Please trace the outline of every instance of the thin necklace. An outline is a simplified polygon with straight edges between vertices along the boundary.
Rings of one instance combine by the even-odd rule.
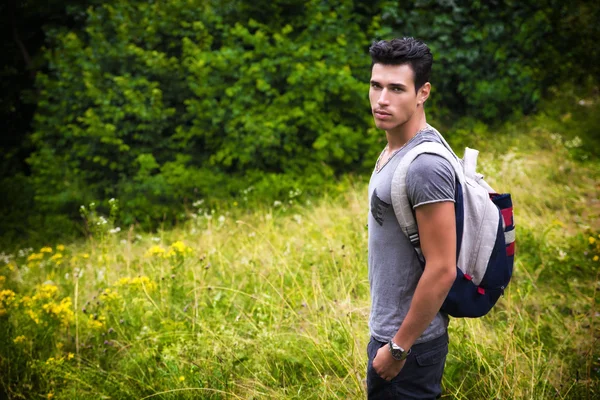
[[[378,172],[389,163],[390,160],[401,150],[406,146],[416,137],[422,132],[428,128],[429,128],[429,124],[426,124],[426,126],[418,131],[414,136],[405,143],[398,149],[393,152],[382,166],[380,166],[381,159],[386,150],[389,148],[389,142],[386,146],[382,152],[377,160],[375,168],[376,168],[376,172]]]

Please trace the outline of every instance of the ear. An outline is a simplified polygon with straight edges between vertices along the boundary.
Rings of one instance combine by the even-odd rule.
[[[417,99],[419,104],[424,104],[425,102],[428,98],[430,93],[431,87],[430,83],[426,82],[419,90],[417,94]]]

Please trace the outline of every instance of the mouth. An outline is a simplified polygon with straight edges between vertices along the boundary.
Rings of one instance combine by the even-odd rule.
[[[382,118],[383,119],[391,116],[391,114],[385,111],[379,109],[375,109],[373,112],[374,116],[378,118]]]

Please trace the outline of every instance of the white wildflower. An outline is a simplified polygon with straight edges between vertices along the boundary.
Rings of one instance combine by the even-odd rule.
[[[3,252],[0,255],[0,260],[1,260],[6,264],[8,264],[14,256],[10,254],[7,254]]]
[[[302,193],[303,192],[299,189],[294,189],[296,190],[290,190],[288,194],[290,199],[300,196]]]
[[[103,281],[105,276],[105,269],[103,268],[97,271],[97,281]]]
[[[577,136],[571,140],[565,142],[565,147],[570,148],[576,148],[581,147],[583,143],[582,139],[578,136]]]
[[[20,257],[24,257],[29,255],[33,250],[33,248],[29,247],[31,248],[27,248],[21,249],[18,251],[18,256]]]
[[[562,136],[558,133],[552,133],[551,132],[550,137],[553,141],[557,143],[561,143],[562,141]]]

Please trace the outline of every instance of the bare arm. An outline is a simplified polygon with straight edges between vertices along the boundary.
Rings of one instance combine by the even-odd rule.
[[[416,215],[422,251],[426,259],[426,266],[417,286],[407,315],[397,333],[393,338],[394,342],[406,350],[410,349],[416,340],[431,323],[444,301],[456,277],[456,236],[454,204],[450,202],[441,202],[422,205],[416,208]],[[404,365],[405,361],[396,361],[384,345],[378,352],[373,362],[373,367],[382,378],[390,380],[398,374]]]
[[[454,203],[450,202],[440,202],[420,206],[416,208],[416,218],[419,229],[419,235],[423,254],[426,260],[426,266],[417,286],[407,315],[398,331],[394,337],[394,342],[405,349],[409,349],[429,325],[438,312],[446,297],[456,277],[456,231]]]

